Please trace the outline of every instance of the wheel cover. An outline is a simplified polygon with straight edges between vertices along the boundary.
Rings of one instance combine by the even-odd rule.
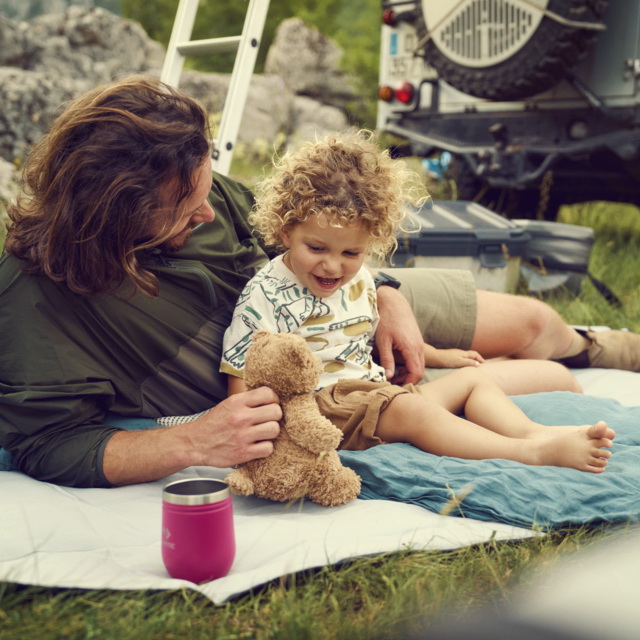
[[[542,21],[549,0],[466,0],[444,1],[422,0],[423,16],[427,31],[440,51],[455,63],[468,67],[480,68],[497,64],[509,58],[528,42]]]

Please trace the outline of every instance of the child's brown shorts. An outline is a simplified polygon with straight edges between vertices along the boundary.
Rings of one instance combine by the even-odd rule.
[[[387,382],[374,382],[362,380],[345,379],[318,392],[315,397],[321,413],[343,431],[344,437],[339,448],[350,450],[363,450],[386,442],[375,435],[380,415],[396,396],[406,393],[420,393],[414,385],[397,386]]]

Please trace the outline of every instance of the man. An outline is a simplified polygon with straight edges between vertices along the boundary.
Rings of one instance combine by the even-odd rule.
[[[226,398],[226,382],[218,372],[221,342],[239,291],[267,257],[244,219],[254,202],[248,190],[210,171],[207,116],[198,103],[154,79],[134,77],[95,89],[69,105],[31,152],[25,167],[25,192],[10,212],[11,223],[0,265],[0,446],[9,451],[19,469],[35,478],[72,486],[111,486],[155,480],[193,465],[226,467],[269,455],[279,430],[280,409],[277,396],[267,387]],[[433,344],[476,349],[486,357],[557,358],[578,355],[593,342],[570,329],[550,307],[532,299],[475,291],[470,275],[461,272],[402,270],[402,295],[391,286],[379,286],[381,321],[377,336],[381,364],[393,376],[395,353],[403,358],[405,370],[398,381],[417,382],[424,375],[423,336],[412,314],[412,305]],[[108,425],[107,414],[156,418],[211,409],[196,420],[175,426],[135,432]]]

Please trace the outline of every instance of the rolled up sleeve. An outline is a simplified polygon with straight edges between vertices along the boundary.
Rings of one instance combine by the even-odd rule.
[[[22,472],[36,479],[62,485],[78,487],[111,487],[102,470],[102,457],[107,440],[120,429],[102,423],[106,410],[100,410],[100,405],[105,406],[114,393],[108,381],[86,383],[82,385],[56,385],[35,387],[11,386],[0,381],[0,446],[11,453],[13,464]]]

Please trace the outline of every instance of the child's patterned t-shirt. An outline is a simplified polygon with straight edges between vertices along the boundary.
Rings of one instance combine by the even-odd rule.
[[[252,334],[261,329],[276,333],[293,333],[302,336],[323,363],[324,369],[317,391],[344,378],[384,381],[384,370],[371,359],[371,342],[378,319],[375,284],[368,270],[363,266],[353,279],[328,297],[317,297],[301,284],[295,275],[284,263],[282,254],[262,268],[245,287],[237,302],[232,322],[224,335],[223,352],[220,371],[242,378],[245,354],[251,343]]]

